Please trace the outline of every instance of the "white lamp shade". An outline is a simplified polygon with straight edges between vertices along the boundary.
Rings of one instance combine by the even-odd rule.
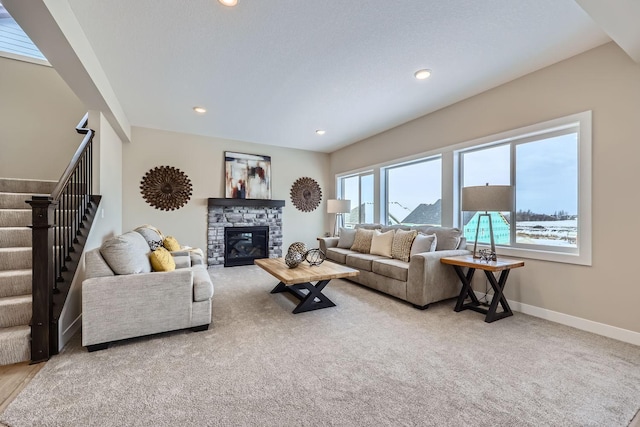
[[[327,199],[327,213],[349,213],[351,210],[351,200],[331,199]]]
[[[501,185],[474,186],[462,188],[462,195],[461,210],[466,211],[492,211],[496,212],[511,211],[513,207],[513,186]]]

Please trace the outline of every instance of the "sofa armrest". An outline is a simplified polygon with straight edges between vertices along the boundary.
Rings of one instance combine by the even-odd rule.
[[[338,241],[339,241],[339,237],[320,237],[322,238],[318,238],[319,244],[320,249],[326,254],[326,251],[328,248],[337,247]]]
[[[433,302],[454,297],[459,294],[461,287],[461,283],[457,275],[451,266],[442,264],[439,260],[444,257],[467,255],[472,253],[465,249],[458,249],[454,250],[446,250],[420,253],[411,256],[408,275],[407,288],[407,301],[420,306],[423,306]]]
[[[85,346],[190,327],[193,296],[193,272],[189,269],[182,269],[169,272],[160,272],[90,278],[82,282],[82,341]]]

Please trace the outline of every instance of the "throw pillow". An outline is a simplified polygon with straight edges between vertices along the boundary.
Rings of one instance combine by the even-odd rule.
[[[337,244],[337,248],[343,248],[350,249],[353,244],[355,239],[356,233],[356,229],[344,228],[340,228],[339,233],[339,240]]]
[[[395,230],[390,230],[384,233],[382,233],[375,229],[375,233],[372,238],[370,252],[371,254],[384,256],[390,258],[392,257],[392,246],[394,238]]]
[[[171,236],[167,236],[164,240],[163,242],[163,246],[169,251],[177,251],[181,250],[181,247],[178,242],[175,238]]]
[[[450,250],[457,249],[460,243],[462,235],[462,231],[458,228],[440,227],[432,227],[424,234],[435,234],[437,237],[437,245],[436,250]]]
[[[151,250],[155,250],[158,246],[162,246],[162,242],[164,237],[160,231],[156,227],[147,224],[133,229],[143,236],[147,242]]]
[[[350,249],[358,252],[365,253],[369,253],[372,239],[375,233],[375,230],[371,230],[360,228],[358,228],[355,235],[354,242]]]
[[[435,234],[425,235],[419,232],[415,238],[411,247],[410,256],[412,256],[418,253],[427,252],[434,252],[437,245],[437,238]]]
[[[410,257],[411,249],[413,242],[418,233],[414,230],[397,230],[394,236],[391,254],[392,258],[398,259],[402,261],[408,262]]]
[[[102,244],[100,248],[100,253],[109,266],[115,274],[129,274],[146,273],[151,272],[151,267],[148,255],[150,251],[147,242],[142,235],[134,231],[131,231],[109,239]]]
[[[175,261],[173,257],[169,251],[163,247],[159,247],[151,253],[149,257],[151,265],[154,271],[172,271],[176,269],[176,265]]]

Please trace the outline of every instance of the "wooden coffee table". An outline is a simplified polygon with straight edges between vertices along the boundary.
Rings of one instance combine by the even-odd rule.
[[[280,281],[270,293],[289,292],[301,301],[293,310],[293,314],[336,306],[322,291],[331,279],[357,276],[360,271],[325,260],[321,265],[313,266],[303,263],[294,268],[289,268],[283,258],[266,258],[254,260],[255,264],[275,277]]]

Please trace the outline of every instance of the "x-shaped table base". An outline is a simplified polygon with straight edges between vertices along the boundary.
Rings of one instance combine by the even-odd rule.
[[[465,276],[462,266],[454,265],[453,266],[463,285],[461,292],[457,300],[455,311],[459,312],[465,309],[469,309],[481,313],[486,314],[485,322],[489,323],[513,315],[513,313],[503,293],[510,269],[502,270],[498,282],[492,272],[487,270],[483,270],[494,292],[492,300],[488,309],[480,307],[480,303],[471,287],[471,282],[476,268],[469,268]],[[503,311],[499,313],[496,313],[499,302],[502,307]],[[465,304],[465,300],[468,296],[472,301]]]
[[[328,284],[330,280],[320,280],[315,285],[309,282],[305,282],[288,286],[282,282],[278,283],[271,293],[289,292],[301,301],[300,302],[293,311],[294,314],[314,310],[336,306],[327,296],[322,293],[323,288]]]

